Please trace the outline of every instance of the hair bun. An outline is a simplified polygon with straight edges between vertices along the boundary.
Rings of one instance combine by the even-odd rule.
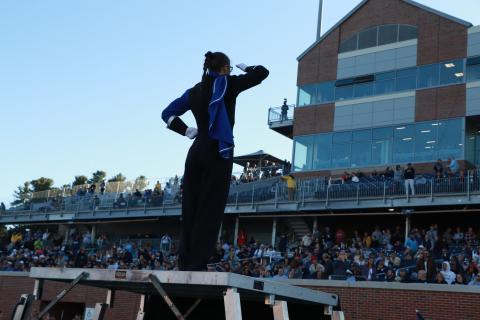
[[[207,51],[209,52],[205,53],[205,57],[208,58],[212,58],[213,54],[211,51]]]

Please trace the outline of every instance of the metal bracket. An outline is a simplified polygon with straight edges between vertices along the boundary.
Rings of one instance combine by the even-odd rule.
[[[42,319],[43,316],[48,313],[51,308],[57,303],[70,291],[75,287],[78,283],[89,275],[87,272],[81,272],[70,284],[67,288],[61,291],[36,317],[33,317],[33,320],[37,320]]]
[[[228,320],[240,320],[242,319],[240,299],[240,296],[236,288],[228,288],[224,296],[225,315],[225,319]]]
[[[151,281],[155,288],[160,294],[163,299],[174,314],[177,319],[180,320],[184,320],[185,318],[184,317],[179,310],[175,305],[161,285],[160,281],[158,279],[154,274],[150,274],[149,277],[150,281]]]
[[[273,312],[274,320],[289,320],[288,310],[287,303],[286,301],[275,301],[275,302],[273,306]]]

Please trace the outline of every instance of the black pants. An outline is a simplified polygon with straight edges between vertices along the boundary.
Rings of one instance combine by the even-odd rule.
[[[211,139],[206,135],[199,135],[194,142],[189,151],[187,156],[183,181],[182,220],[182,228],[179,252],[179,269],[192,271],[205,270],[209,259],[213,254],[228,197],[232,169],[233,159],[225,159],[219,156],[217,141]]]

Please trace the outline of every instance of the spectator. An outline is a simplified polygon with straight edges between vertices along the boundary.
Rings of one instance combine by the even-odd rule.
[[[435,177],[439,179],[443,177],[444,168],[443,163],[441,159],[438,159],[434,165],[434,169],[433,167],[435,173]]]
[[[167,233],[163,235],[160,242],[161,244],[161,251],[164,253],[166,253],[170,251],[171,247],[172,240],[169,234]]]
[[[453,239],[454,243],[458,245],[463,243],[464,237],[464,233],[462,232],[460,227],[458,227],[457,226],[456,231],[453,236]]]
[[[442,269],[440,272],[442,275],[444,280],[447,284],[451,284],[455,282],[456,278],[456,275],[450,270],[450,266],[449,262],[445,261],[442,264]]]
[[[347,259],[346,251],[342,250],[338,253],[338,257],[333,266],[333,275],[336,276],[347,276],[347,271],[350,267]]]
[[[414,183],[415,175],[415,171],[411,164],[412,163],[408,163],[406,168],[403,174],[404,175],[405,183],[405,189],[407,197],[409,196],[409,188],[413,197],[414,195],[415,197],[415,190]]]
[[[417,261],[416,266],[416,271],[424,270],[427,274],[427,281],[433,281],[433,280],[435,276],[436,268],[433,259],[427,250],[422,250],[420,253],[420,257]]]
[[[288,199],[289,201],[293,201],[295,197],[296,183],[295,178],[293,175],[289,174],[281,177],[282,179],[286,181],[287,185],[288,195]]]
[[[281,121],[284,121],[288,119],[288,114],[289,106],[287,104],[287,99],[285,98],[282,106],[281,107]]]
[[[103,179],[100,185],[100,193],[103,195],[105,193],[106,187],[106,181],[107,180]]]
[[[305,247],[310,247],[310,246],[312,243],[312,237],[310,232],[309,232],[303,236],[302,239],[301,244]]]
[[[447,168],[447,172],[450,177],[454,176],[455,175],[459,172],[459,165],[457,161],[454,157],[448,159],[449,161],[448,167]]]
[[[473,286],[480,286],[480,272],[478,273],[473,275],[472,279],[468,284],[468,285]]]
[[[5,213],[6,209],[5,205],[2,201],[0,204],[0,213]]]

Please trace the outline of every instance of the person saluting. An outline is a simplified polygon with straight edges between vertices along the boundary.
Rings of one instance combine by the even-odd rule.
[[[234,147],[233,132],[235,117],[236,98],[241,92],[259,84],[268,76],[269,72],[264,66],[248,66],[242,63],[236,66],[246,74],[238,75],[231,75],[233,68],[227,55],[221,52],[210,52],[205,53],[202,80],[193,87],[185,91],[183,95],[172,102],[162,113],[162,118],[167,124],[168,128],[179,134],[195,140],[189,150],[187,155],[183,180],[182,219],[182,226],[178,258],[179,270],[200,271],[206,269],[206,265],[215,248],[218,232],[224,212],[228,196],[233,162],[233,151]],[[179,117],[189,110],[193,112],[197,128],[187,126]]]

